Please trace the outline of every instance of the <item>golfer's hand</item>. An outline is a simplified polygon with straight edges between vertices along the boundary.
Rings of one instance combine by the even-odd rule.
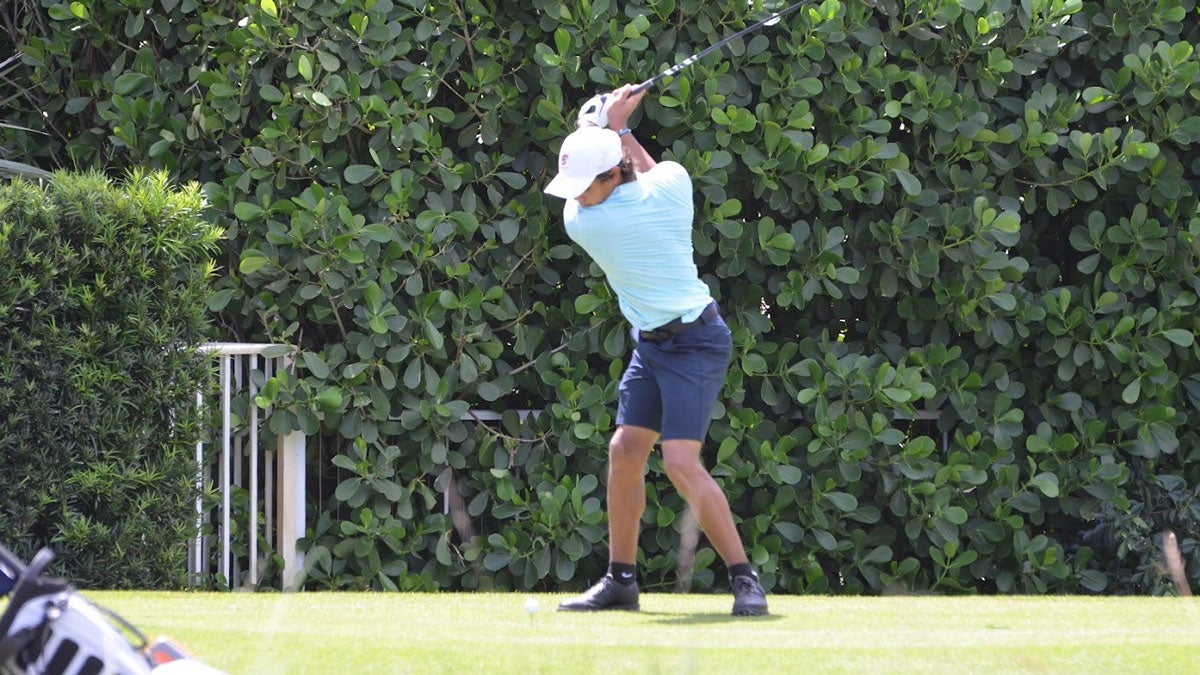
[[[616,131],[627,127],[629,118],[640,103],[647,90],[643,90],[634,94],[630,93],[634,85],[626,84],[612,92],[612,99],[607,106],[608,127]]]

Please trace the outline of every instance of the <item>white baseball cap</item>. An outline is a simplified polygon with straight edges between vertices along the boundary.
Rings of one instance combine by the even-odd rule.
[[[618,165],[624,157],[620,139],[617,133],[609,129],[588,126],[576,130],[565,139],[560,149],[557,175],[546,187],[544,191],[549,194],[566,199],[576,198],[584,192],[598,175]]]

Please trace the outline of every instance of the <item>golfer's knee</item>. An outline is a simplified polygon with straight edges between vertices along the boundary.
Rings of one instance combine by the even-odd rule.
[[[697,457],[689,454],[669,454],[664,454],[663,461],[664,470],[671,482],[685,492],[700,480],[707,475],[703,466]]]
[[[611,439],[609,445],[609,462],[613,468],[621,470],[641,470],[644,466],[649,454],[649,449],[645,448],[638,444],[631,442],[619,433]]]

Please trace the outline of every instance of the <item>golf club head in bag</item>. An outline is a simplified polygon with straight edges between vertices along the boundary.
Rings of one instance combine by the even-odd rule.
[[[148,640],[135,627],[113,612],[96,605],[84,598],[66,581],[47,577],[43,574],[55,555],[48,549],[41,549],[27,566],[0,545],[0,565],[14,575],[15,581],[8,603],[0,617],[0,675],[42,675],[51,673],[69,675],[158,675],[165,664],[175,664],[169,672],[177,673],[212,674],[216,671],[193,660],[177,645],[168,639]],[[185,663],[194,665],[189,668],[182,667]]]
[[[581,107],[577,119],[577,128],[581,128],[587,126],[593,126],[607,129],[608,123],[607,109],[610,98],[610,94],[597,94],[584,103]]]

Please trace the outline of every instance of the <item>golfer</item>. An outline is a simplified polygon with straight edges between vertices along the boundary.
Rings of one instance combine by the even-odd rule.
[[[733,615],[766,615],[766,596],[749,561],[734,523],[727,498],[700,460],[702,443],[731,358],[731,334],[693,261],[692,232],[694,211],[691,178],[679,163],[653,160],[626,125],[645,92],[631,94],[632,85],[626,85],[607,95],[607,128],[583,126],[563,140],[557,173],[544,192],[565,199],[563,218],[567,234],[599,265],[619,300],[620,311],[632,325],[636,346],[620,383],[616,430],[609,444],[607,498],[610,544],[608,574],[579,597],[560,603],[559,610],[583,611],[639,608],[636,562],[640,519],[645,508],[645,465],[659,440],[667,476],[688,503],[704,533],[727,565],[734,596]]]

